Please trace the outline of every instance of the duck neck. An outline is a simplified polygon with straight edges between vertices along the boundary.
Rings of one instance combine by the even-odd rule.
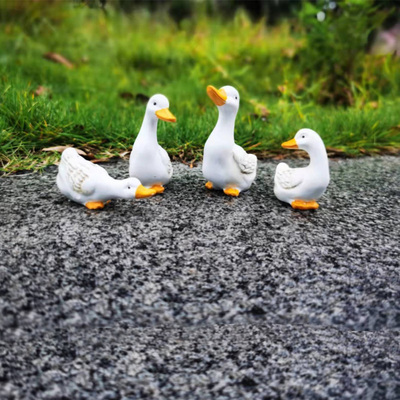
[[[313,148],[308,151],[310,158],[310,162],[309,167],[319,171],[322,173],[329,172],[329,164],[325,146],[322,144],[321,146],[317,146]]]
[[[222,140],[225,142],[234,142],[234,131],[236,114],[227,112],[219,108],[219,115],[218,120],[213,132]]]
[[[122,181],[117,180],[111,177],[108,178],[110,178],[107,183],[107,191],[109,195],[110,199],[117,199],[122,198],[121,196],[121,192],[123,185],[122,186]]]
[[[146,112],[144,117],[143,122],[141,127],[137,138],[140,140],[144,140],[153,142],[157,143],[157,132],[158,118],[150,112]]]

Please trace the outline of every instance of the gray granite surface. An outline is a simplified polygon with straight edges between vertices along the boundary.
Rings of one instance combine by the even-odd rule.
[[[219,192],[205,190],[200,166],[191,169],[181,164],[174,164],[175,176],[162,196],[135,201],[114,201],[101,211],[91,211],[62,197],[55,184],[56,166],[42,172],[0,177],[0,399],[7,399],[192,399],[265,399],[296,398],[400,399],[400,268],[399,231],[400,157],[380,157],[331,161],[331,183],[317,211],[296,211],[274,198],[272,184],[276,161],[260,162],[256,185],[238,198],[229,198]],[[128,165],[123,161],[104,165],[113,177],[126,177]],[[290,165],[304,165],[305,161],[291,161]]]

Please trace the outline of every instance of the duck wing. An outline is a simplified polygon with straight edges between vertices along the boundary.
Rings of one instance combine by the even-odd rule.
[[[61,163],[63,166],[68,180],[72,187],[73,191],[85,195],[89,195],[93,193],[95,188],[95,182],[92,178],[93,174],[108,175],[108,173],[101,167],[86,160],[77,153],[75,149],[69,148],[64,151],[62,155]]]
[[[301,169],[295,168],[291,168],[285,163],[279,163],[276,169],[275,178],[275,183],[282,187],[284,189],[292,189],[296,187],[302,183],[303,179],[303,174],[301,173]]]
[[[257,158],[255,155],[246,153],[246,152],[243,148],[238,145],[235,144],[233,150],[233,157],[235,161],[238,165],[242,174],[251,174],[255,172],[257,168]]]
[[[160,146],[159,147],[159,151],[163,165],[164,165],[167,171],[169,178],[171,178],[173,171],[173,169],[171,161],[169,156],[166,150]]]

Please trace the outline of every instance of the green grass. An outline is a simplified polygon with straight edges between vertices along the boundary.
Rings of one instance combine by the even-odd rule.
[[[40,168],[56,161],[60,155],[40,151],[44,148],[59,145],[72,145],[94,153],[98,157],[116,155],[130,148],[141,125],[145,104],[134,99],[121,98],[123,92],[148,95],[163,93],[170,99],[170,110],[178,117],[176,125],[160,121],[158,132],[159,141],[173,157],[189,160],[199,160],[205,142],[216,121],[218,111],[206,94],[206,85],[211,84],[218,87],[229,84],[235,86],[241,94],[241,107],[237,118],[235,137],[238,144],[265,157],[282,152],[279,145],[302,127],[309,127],[320,133],[326,145],[348,155],[368,154],[387,151],[396,152],[400,147],[400,104],[399,100],[400,62],[392,57],[366,56],[362,80],[350,86],[352,106],[324,105],[316,103],[314,94],[321,90],[323,79],[313,82],[296,67],[306,37],[298,30],[291,31],[288,21],[269,29],[263,22],[253,23],[241,12],[230,22],[202,17],[181,23],[179,27],[163,15],[142,13],[128,16],[115,13],[111,8],[107,14],[71,3],[48,4],[44,14],[43,5],[33,3],[28,9],[12,10],[8,1],[0,3],[0,171],[4,172]],[[73,70],[42,57],[47,52],[59,53],[75,64]],[[36,96],[32,93],[41,85],[48,89],[48,94]],[[374,86],[374,74],[378,68],[382,84]]]

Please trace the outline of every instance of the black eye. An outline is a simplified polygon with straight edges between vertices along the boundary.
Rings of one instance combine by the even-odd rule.
[[[132,189],[130,188],[132,187],[128,186],[128,190]]]
[[[236,95],[235,99],[237,100],[238,98]]]
[[[302,138],[304,139],[305,137],[303,134]]]
[[[154,101],[154,105],[157,105],[156,101],[155,103]]]

